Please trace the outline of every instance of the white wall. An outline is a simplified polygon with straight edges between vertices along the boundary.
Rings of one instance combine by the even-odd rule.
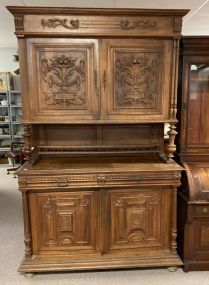
[[[13,74],[14,80],[15,89],[19,89],[19,77],[13,72],[19,68],[19,63],[13,61],[13,55],[18,53],[16,48],[0,48],[0,72],[10,72]]]
[[[13,55],[18,53],[16,48],[0,48],[0,72],[9,72],[13,73],[19,67],[19,63],[13,61]]]

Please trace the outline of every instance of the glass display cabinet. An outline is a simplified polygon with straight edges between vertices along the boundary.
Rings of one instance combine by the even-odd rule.
[[[179,130],[180,134],[178,144],[179,158],[185,168],[185,171],[182,177],[182,185],[178,194],[178,243],[179,251],[184,263],[184,271],[197,270],[209,270],[209,37],[183,37],[182,44],[182,78],[180,94],[179,109],[180,126]]]

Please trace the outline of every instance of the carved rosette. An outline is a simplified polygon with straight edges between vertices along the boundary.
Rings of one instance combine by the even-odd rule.
[[[85,50],[80,51],[71,49],[70,51],[61,53],[62,52],[51,53],[49,52],[41,53],[41,79],[40,77],[42,94],[44,95],[43,101],[44,109],[86,109],[86,100],[87,78],[87,58]]]
[[[145,52],[125,52],[119,53],[119,51],[116,55],[115,67],[115,71],[114,73],[115,79],[114,102],[115,108],[126,107],[136,108],[143,109],[149,108],[150,109],[156,109],[157,107],[158,98],[157,97],[159,92],[158,90],[159,86],[160,62],[160,58],[156,52],[151,52],[146,54]]]
[[[18,180],[19,188],[26,188],[27,186],[27,182],[26,178],[19,177]]]

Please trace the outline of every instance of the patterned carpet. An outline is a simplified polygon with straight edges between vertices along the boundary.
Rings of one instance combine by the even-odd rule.
[[[176,285],[209,285],[209,272],[195,272],[185,273],[179,268],[177,272],[171,273],[164,269],[125,270],[93,272],[44,274],[37,274],[31,279],[26,279],[16,271],[22,259],[24,249],[23,242],[23,225],[22,220],[21,197],[20,193],[17,189],[17,179],[14,179],[12,174],[8,175],[6,173],[6,169],[0,167],[0,285],[25,285],[29,284],[46,285],[115,285]]]

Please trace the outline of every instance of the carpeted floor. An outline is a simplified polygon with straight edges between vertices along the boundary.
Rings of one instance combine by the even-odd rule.
[[[22,220],[21,197],[20,193],[17,189],[17,179],[14,179],[12,174],[6,176],[6,169],[0,167],[0,285],[25,285],[29,284],[46,285],[113,285],[162,285],[209,285],[209,272],[196,272],[184,273],[181,268],[176,273],[171,273],[164,269],[155,269],[125,270],[111,271],[91,272],[55,274],[37,274],[31,279],[26,279],[16,271],[21,261],[24,252],[23,239],[23,225]]]

